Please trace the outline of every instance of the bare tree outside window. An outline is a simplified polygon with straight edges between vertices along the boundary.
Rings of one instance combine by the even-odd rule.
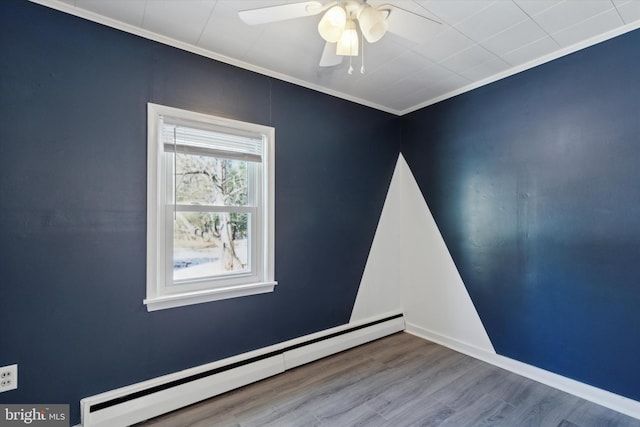
[[[245,212],[217,211],[215,207],[243,207],[248,205],[248,166],[246,161],[177,153],[175,161],[175,196],[177,205],[194,205],[210,207],[210,210],[194,212],[177,212],[174,221],[174,277],[179,278],[188,278],[242,271],[246,269],[248,261],[247,243],[250,214]]]

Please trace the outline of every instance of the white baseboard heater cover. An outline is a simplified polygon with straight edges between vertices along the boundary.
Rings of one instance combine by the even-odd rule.
[[[283,372],[287,370],[406,329],[403,314],[392,314],[386,316],[345,325],[208,364],[150,380],[82,399],[80,403],[82,427],[111,427],[128,426],[172,411]]]

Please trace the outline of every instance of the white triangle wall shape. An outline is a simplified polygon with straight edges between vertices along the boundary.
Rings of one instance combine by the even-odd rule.
[[[363,275],[351,318],[352,322],[392,312],[403,311],[407,326],[407,331],[460,350],[495,353],[494,349],[413,175],[401,154],[397,163]]]

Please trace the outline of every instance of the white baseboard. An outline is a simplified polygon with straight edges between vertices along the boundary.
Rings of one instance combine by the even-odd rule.
[[[128,426],[186,406],[268,377],[283,372],[284,368],[282,357],[275,356],[233,369],[148,395],[123,402],[91,413],[91,406],[102,401],[112,400],[112,396],[107,393],[81,400],[82,426],[103,427]]]
[[[287,370],[357,346],[400,331],[405,329],[404,319],[401,316],[392,320],[379,323],[375,325],[352,331],[347,334],[343,334],[337,335],[329,339],[321,339],[314,343],[305,345],[299,348],[288,350],[284,352],[284,356],[285,370]],[[364,324],[371,322],[369,318]]]
[[[126,426],[146,420],[280,373],[292,368],[406,329],[402,313],[390,313],[351,323],[229,358],[124,387],[82,399],[80,405],[83,427],[113,427]]]
[[[459,352],[547,385],[640,420],[640,402],[589,385],[506,357],[476,347],[407,322],[405,331],[419,337],[442,345]]]

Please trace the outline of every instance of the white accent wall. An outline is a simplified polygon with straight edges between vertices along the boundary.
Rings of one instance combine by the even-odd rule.
[[[404,312],[408,331],[453,347],[464,347],[494,353],[494,349],[421,192],[405,159],[400,153],[374,239],[351,317],[352,322],[384,313],[400,310]]]

